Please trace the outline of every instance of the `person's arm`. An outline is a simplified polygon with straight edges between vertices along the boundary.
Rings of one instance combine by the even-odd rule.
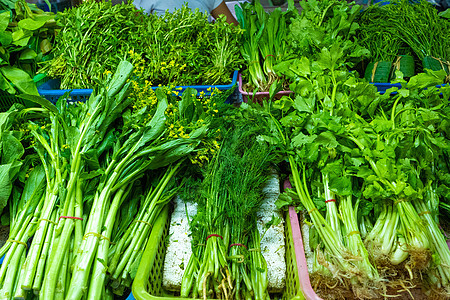
[[[225,15],[226,19],[227,22],[231,24],[239,25],[238,21],[237,21],[228,8],[228,7],[223,0],[214,10],[212,10],[211,14],[216,20],[219,16],[220,15]]]

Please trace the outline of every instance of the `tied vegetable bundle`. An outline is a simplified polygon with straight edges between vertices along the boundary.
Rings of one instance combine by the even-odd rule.
[[[209,23],[207,14],[197,11],[191,11],[186,5],[172,13],[168,12],[161,16],[154,14],[147,15],[141,11],[137,11],[132,3],[112,5],[111,1],[97,1],[89,0],[59,15],[58,22],[62,27],[56,38],[55,46],[52,52],[55,58],[47,63],[42,71],[51,77],[61,79],[61,89],[90,88],[98,81],[104,79],[117,65],[119,61],[134,54],[138,55],[142,67],[135,72],[141,71],[150,85],[192,85],[230,83],[232,71],[240,69],[241,59],[239,50],[241,31],[238,27],[227,23],[222,16],[213,23]]]
[[[256,213],[264,197],[262,189],[268,178],[268,170],[272,148],[266,143],[256,139],[262,130],[254,125],[257,119],[251,118],[247,120],[236,118],[225,133],[219,151],[212,159],[211,163],[203,171],[203,179],[196,189],[192,200],[198,202],[198,211],[191,224],[193,253],[189,260],[182,280],[181,297],[223,298],[228,299],[269,299],[268,290],[267,265],[260,251],[260,242],[261,238],[256,226]]]
[[[21,93],[38,95],[36,84],[33,80],[39,69],[39,63],[49,58],[48,54],[51,50],[55,32],[57,28],[54,14],[37,9],[35,5],[29,4],[23,0],[16,0],[14,1],[6,1],[1,3],[0,24],[0,89],[6,91],[11,94]]]
[[[24,180],[23,192],[20,188],[13,195],[10,206],[11,226],[10,238],[0,251],[0,255],[5,255],[5,262],[0,269],[1,297],[6,299],[38,296],[44,299],[112,299],[114,293],[121,294],[132,282],[153,223],[161,210],[170,200],[184,182],[175,182],[190,157],[193,161],[201,153],[200,149],[207,150],[214,147],[208,139],[210,122],[218,112],[218,106],[226,95],[214,95],[210,98],[197,99],[195,90],[187,89],[180,99],[169,89],[157,89],[155,103],[135,102],[135,97],[128,97],[129,87],[134,82],[129,80],[133,70],[131,63],[123,61],[119,65],[116,73],[97,89],[86,103],[68,106],[63,96],[55,106],[40,97],[28,96],[23,97],[41,104],[43,108],[20,110],[16,107],[7,114],[8,122],[21,121],[16,115],[28,112],[41,115],[41,119],[23,121],[27,135],[33,137],[27,146],[32,153],[23,160],[33,159],[33,168],[27,170],[28,180]],[[27,242],[30,238],[32,244],[27,248]]]
[[[358,16],[361,27],[358,34],[362,44],[371,51],[371,62],[376,63],[374,68],[372,63],[367,66],[366,79],[375,82],[387,82],[391,79],[395,79],[395,70],[400,69],[408,78],[425,69],[437,71],[443,69],[449,74],[449,68],[450,46],[447,36],[450,28],[449,11],[440,13],[429,1],[419,1],[413,2],[401,0],[395,0],[386,5],[380,6],[376,5],[370,6]],[[415,68],[414,61],[418,62]],[[403,55],[413,55],[413,57]]]
[[[241,53],[246,63],[247,68],[244,72],[246,82],[243,88],[248,91],[264,92],[269,90],[273,82],[282,81],[282,75],[273,68],[275,64],[288,58],[292,52],[286,40],[288,33],[288,29],[291,19],[299,13],[294,6],[294,0],[288,0],[289,5],[288,10],[283,12],[279,7],[274,10],[270,14],[265,11],[259,0],[253,4],[242,2],[242,7],[237,5],[235,6],[237,20],[244,31],[242,41]]]

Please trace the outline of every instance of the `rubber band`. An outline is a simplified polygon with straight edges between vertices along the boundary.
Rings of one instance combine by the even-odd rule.
[[[26,250],[28,247],[28,245],[27,244],[23,242],[18,240],[9,239],[5,242],[14,242],[19,244],[25,246]]]
[[[436,60],[439,61],[440,65],[441,64],[442,69],[446,70],[444,68],[444,64],[450,66],[450,62],[448,61],[443,60],[439,58],[437,58],[433,56],[430,57]]]
[[[211,237],[218,237],[222,239],[223,241],[223,237],[221,235],[215,234],[211,234],[207,236],[206,241]]]
[[[276,61],[276,56],[271,54],[269,54],[265,56],[264,61],[268,58],[267,57],[271,56],[275,58]]]
[[[336,199],[328,199],[330,200],[326,200],[325,203],[334,202],[336,202]]]
[[[396,201],[395,200],[394,205],[398,204],[402,202],[407,202],[410,200],[406,199],[400,199]]]
[[[261,252],[261,249],[255,248],[247,250],[250,252]]]
[[[312,214],[311,213],[318,210],[317,208],[315,208],[311,209],[309,212],[308,210],[308,214]]]
[[[375,61],[372,71],[371,78],[371,82],[375,81],[374,80],[375,75],[378,64],[378,60],[376,63]]]
[[[59,221],[61,219],[70,219],[79,220],[83,220],[83,218],[71,216],[60,216],[58,220]]]
[[[147,225],[151,227],[152,227],[152,224],[149,223],[145,221],[141,220],[135,220],[136,223],[142,223]]]
[[[39,223],[41,221],[46,221],[55,225],[58,225],[58,223],[54,221],[47,219],[43,218],[41,219],[40,219],[36,222]]]
[[[361,231],[352,231],[346,235],[348,236],[346,237],[349,237],[353,235],[358,234],[359,236],[360,232]]]
[[[94,232],[89,232],[84,235],[82,239],[84,240],[89,236],[94,236],[100,239],[102,239],[107,240],[111,245],[111,242],[109,238],[98,233]]]
[[[229,246],[230,248],[234,246],[240,246],[245,248],[248,249],[247,246],[243,245],[245,244],[237,243],[233,243],[235,244],[232,244]]]
[[[420,216],[422,216],[426,214],[431,214],[431,212],[429,211],[425,211],[417,214]]]
[[[402,57],[401,56],[397,56],[397,58],[395,62],[393,64],[394,69],[396,70],[400,70],[400,61]]]

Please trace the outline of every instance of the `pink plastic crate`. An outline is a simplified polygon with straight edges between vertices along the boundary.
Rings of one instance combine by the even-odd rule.
[[[315,292],[312,287],[310,280],[306,258],[300,226],[298,216],[294,206],[289,206],[289,215],[295,251],[299,282],[301,289],[306,300],[323,300]],[[288,179],[283,183],[283,188],[286,189],[292,188],[292,187]],[[450,239],[448,239],[447,243],[450,249]]]
[[[289,206],[289,212],[288,210],[291,225],[292,235],[294,243],[298,274],[300,286],[304,296],[306,300],[323,300],[314,291],[311,285],[305,253],[303,244],[303,240],[301,232],[300,227],[298,216],[294,206]],[[287,178],[283,184],[283,190],[289,189],[293,188],[290,182]]]
[[[299,223],[298,217],[294,207],[290,205],[289,210],[289,215],[294,243],[299,281],[301,289],[306,300],[323,300],[314,291],[311,285],[304,249],[302,236]]]
[[[242,86],[243,88],[242,75],[240,72],[238,76],[239,91],[243,98],[243,101],[247,103],[248,99],[253,99],[254,102],[258,102],[261,103],[261,101],[265,98],[269,98],[269,92],[258,92],[254,93],[243,91]],[[287,91],[282,91],[278,92],[275,96],[275,99],[280,99],[282,96],[289,95],[293,92],[289,90]]]

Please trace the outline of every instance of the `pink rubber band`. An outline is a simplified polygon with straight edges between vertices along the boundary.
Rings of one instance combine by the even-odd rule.
[[[220,235],[216,234],[211,234],[207,236],[206,241],[211,237],[218,237],[222,239],[224,238]]]
[[[229,246],[230,248],[234,246],[241,246],[247,249],[248,249],[247,246],[246,246],[243,244],[237,243],[233,243],[235,244],[232,244]]]
[[[83,220],[83,218],[70,216],[60,216],[58,220],[63,219],[72,219],[79,220]]]

